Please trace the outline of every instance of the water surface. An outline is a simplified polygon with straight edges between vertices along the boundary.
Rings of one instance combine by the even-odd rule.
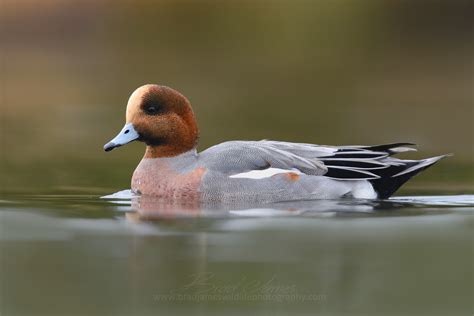
[[[0,254],[2,315],[129,315],[188,314],[213,315],[250,313],[254,314],[363,315],[471,315],[473,307],[473,253],[474,195],[403,196],[384,201],[345,200],[288,202],[268,205],[206,206],[172,205],[151,199],[132,197],[129,190],[110,195],[58,194],[5,194],[0,203]]]

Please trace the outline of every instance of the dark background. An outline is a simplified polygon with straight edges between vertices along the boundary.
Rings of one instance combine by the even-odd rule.
[[[473,130],[473,7],[470,1],[194,1],[23,1],[3,0],[0,9],[1,37],[0,99],[1,107],[1,182],[4,190],[84,190],[91,193],[97,188],[128,188],[131,173],[142,155],[144,145],[135,143],[106,155],[101,147],[118,132],[124,123],[125,106],[130,93],[144,83],[158,83],[176,88],[190,99],[198,118],[201,132],[200,149],[230,139],[272,139],[323,144],[372,144],[400,141],[418,142],[422,153],[406,156],[415,158],[452,152],[453,156],[420,178],[429,188],[430,183],[460,192],[472,184]]]

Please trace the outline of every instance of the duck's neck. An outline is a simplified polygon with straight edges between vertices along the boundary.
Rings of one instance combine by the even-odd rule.
[[[157,146],[147,145],[143,159],[150,158],[170,158],[184,155],[185,154],[196,155],[196,150],[195,146],[191,147],[192,148],[174,145],[159,145]]]

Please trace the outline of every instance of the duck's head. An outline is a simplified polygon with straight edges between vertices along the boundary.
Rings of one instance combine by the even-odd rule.
[[[126,124],[117,136],[104,146],[104,151],[109,151],[115,148],[126,144],[135,140],[141,141],[147,144],[147,150],[145,156],[149,158],[168,157],[175,156],[190,150],[196,147],[198,139],[198,130],[196,121],[189,100],[177,91],[168,87],[151,84],[147,84],[136,89],[131,95],[127,103],[126,116]]]

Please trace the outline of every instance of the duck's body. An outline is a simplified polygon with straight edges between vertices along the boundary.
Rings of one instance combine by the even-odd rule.
[[[104,147],[107,151],[136,139],[146,142],[148,146],[144,157],[134,172],[132,179],[132,189],[135,193],[169,199],[205,202],[269,202],[314,199],[334,199],[345,197],[372,199],[389,197],[407,180],[445,156],[441,156],[422,160],[402,160],[390,157],[393,154],[414,149],[406,147],[413,144],[402,143],[374,146],[347,146],[339,147],[272,141],[230,141],[212,147],[200,153],[196,152],[197,138],[197,126],[189,101],[175,90],[166,87],[154,85],[146,85],[136,90],[132,95],[127,106],[127,123],[118,136]]]

